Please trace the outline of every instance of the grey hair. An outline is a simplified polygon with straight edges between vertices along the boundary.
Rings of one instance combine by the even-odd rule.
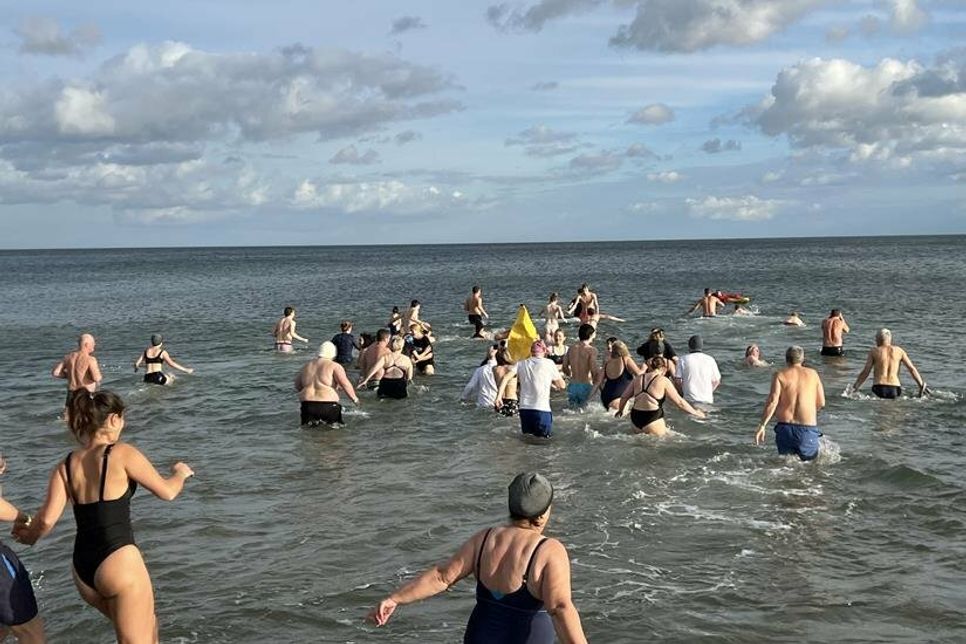
[[[892,338],[892,332],[887,328],[882,328],[877,331],[875,337],[876,345],[881,346],[887,342],[891,342]]]
[[[785,353],[785,359],[787,364],[791,365],[798,364],[802,364],[804,360],[804,349],[798,345],[793,345],[788,348]]]

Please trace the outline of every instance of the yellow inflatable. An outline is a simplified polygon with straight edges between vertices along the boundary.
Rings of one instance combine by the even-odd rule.
[[[539,339],[539,335],[536,328],[531,319],[526,306],[521,304],[515,322],[511,328],[508,336],[507,347],[513,360],[517,361],[525,359],[530,357],[530,348],[533,342]]]

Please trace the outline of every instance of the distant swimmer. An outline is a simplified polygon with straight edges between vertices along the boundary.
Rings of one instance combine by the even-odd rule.
[[[144,350],[134,364],[135,373],[143,362],[145,369],[144,383],[163,385],[168,383],[168,377],[162,372],[162,365],[165,364],[184,373],[192,374],[194,369],[182,366],[173,359],[163,345],[163,338],[161,334],[153,334],[150,339],[151,345]]]
[[[435,358],[434,347],[435,339],[429,330],[415,322],[410,328],[411,335],[410,354],[410,358],[418,373],[425,375],[431,376],[435,374]]]
[[[703,352],[703,340],[700,335],[693,335],[688,340],[689,353],[680,358],[675,380],[680,386],[682,394],[688,402],[693,403],[714,404],[713,392],[720,386],[721,376],[717,363],[713,357]]]
[[[87,332],[78,336],[78,349],[66,355],[52,370],[53,377],[67,380],[67,394],[64,412],[64,420],[69,420],[69,410],[72,398],[76,393],[81,391],[93,393],[102,379],[102,376],[97,359],[93,355],[96,345],[95,337]]]
[[[546,357],[554,363],[558,368],[562,370],[563,361],[569,349],[566,343],[566,333],[561,329],[556,329],[553,335],[553,344],[547,350]]]
[[[732,315],[737,316],[753,316],[754,313],[746,307],[739,303],[735,303]]]
[[[578,289],[576,297],[572,300],[568,309],[567,314],[574,317],[578,317],[582,323],[586,323],[588,316],[587,309],[591,308],[596,310],[600,310],[598,298],[597,294],[591,290],[587,284],[583,283]]]
[[[595,384],[595,389],[600,390],[601,402],[605,409],[617,411],[619,402],[624,392],[636,376],[640,374],[641,370],[633,360],[625,343],[615,339],[610,345],[609,354],[598,374]]]
[[[301,425],[343,424],[342,407],[338,389],[342,389],[357,406],[359,401],[354,389],[346,374],[343,366],[334,360],[337,355],[337,348],[331,341],[321,343],[317,357],[306,364],[295,378],[294,385],[300,399]]]
[[[398,306],[393,306],[390,317],[387,323],[387,328],[391,336],[393,336],[401,334],[403,325],[403,316],[400,312]]]
[[[825,406],[824,388],[817,371],[804,366],[804,350],[799,345],[787,348],[785,356],[786,366],[774,374],[770,391],[755,436],[755,445],[764,443],[766,427],[774,414],[777,420],[774,430],[778,454],[797,454],[802,461],[814,460],[818,455],[820,431],[817,426],[817,412]]]
[[[164,478],[136,447],[119,440],[125,425],[125,405],[117,395],[107,390],[88,395],[78,395],[72,400],[69,427],[80,448],[72,451],[52,470],[44,503],[33,519],[16,524],[13,534],[16,541],[32,545],[51,532],[62,515],[68,501],[72,504],[76,527],[72,561],[74,582],[82,598],[112,621],[118,642],[158,643],[158,628],[151,579],[143,557],[136,543],[130,517],[131,500],[139,484],[162,500],[172,501],[182,492],[186,481],[195,474],[184,462],[177,462],[171,468],[171,475]]]
[[[298,340],[304,343],[308,343],[308,339],[297,334],[296,329],[295,315],[296,311],[293,307],[289,306],[284,309],[282,318],[277,321],[273,330],[273,335],[275,339],[275,350],[281,352],[290,352],[294,349],[292,344],[293,340]]]
[[[702,317],[716,317],[718,311],[726,305],[713,293],[710,288],[705,288],[703,296],[698,300],[694,304],[686,313],[686,317],[699,309],[702,311]]]
[[[823,344],[821,351],[821,356],[836,357],[841,357],[845,355],[844,344],[844,334],[849,333],[850,329],[842,313],[839,309],[832,309],[828,317],[822,322]]]
[[[517,362],[509,368],[516,373],[519,384],[519,414],[522,433],[544,438],[549,438],[552,434],[553,417],[550,405],[550,388],[561,390],[567,387],[557,368],[550,360],[546,359],[546,348],[542,341],[538,340],[531,345],[531,357]],[[501,406],[505,391],[499,391],[496,406]],[[509,384],[508,379],[503,382]]]
[[[905,351],[900,347],[892,344],[892,332],[886,328],[882,328],[875,335],[876,347],[870,350],[865,366],[858,376],[853,386],[853,390],[858,391],[870,374],[874,370],[872,391],[877,397],[887,399],[895,399],[900,397],[902,391],[899,376],[899,367],[903,364],[919,387],[919,398],[928,393],[928,389],[918,370]]]
[[[747,347],[745,351],[745,357],[743,361],[743,365],[750,367],[766,367],[771,365],[762,359],[759,346],[755,344],[752,344]]]
[[[44,644],[46,640],[43,621],[40,615],[35,595],[27,569],[14,552],[0,540],[0,561],[3,565],[0,569],[0,641],[4,641],[9,631],[20,644]],[[29,526],[33,519],[0,496],[0,522],[12,523],[16,526]],[[6,465],[4,458],[0,454],[0,476],[6,471]]]
[[[793,311],[784,319],[782,324],[788,326],[803,327],[807,324],[801,319],[799,312]]]
[[[476,579],[476,604],[467,624],[462,640],[463,644],[552,644],[557,640],[565,644],[587,644],[578,612],[571,599],[570,559],[566,549],[558,540],[543,536],[554,501],[554,489],[546,478],[536,473],[521,473],[514,478],[508,489],[509,523],[479,531],[466,541],[446,563],[434,566],[383,599],[366,617],[378,626],[385,626],[398,607],[428,598],[447,590],[471,573]],[[446,641],[458,641],[456,636],[446,636]]]
[[[381,398],[403,399],[408,397],[408,383],[412,381],[414,368],[411,359],[402,353],[406,343],[402,337],[398,335],[392,338],[389,343],[390,353],[384,356],[372,366],[369,372],[358,385],[362,388],[379,373],[380,377],[376,395]]]
[[[583,323],[578,330],[579,341],[570,347],[562,363],[562,373],[571,379],[567,387],[568,402],[571,408],[577,409],[586,407],[599,371],[597,349],[591,345],[596,335],[596,329],[590,323]]]
[[[354,359],[354,350],[361,350],[361,345],[357,340],[353,332],[353,322],[350,320],[344,320],[340,322],[340,332],[334,336],[331,341],[335,346],[337,351],[335,358],[336,362],[344,367],[353,363]]]
[[[474,327],[474,333],[473,338],[485,339],[487,337],[482,333],[485,325],[484,320],[489,316],[483,305],[483,295],[481,286],[476,285],[471,288],[471,294],[464,302],[464,309],[467,314],[468,320]]]
[[[609,314],[599,312],[593,308],[589,308],[586,310],[587,316],[586,324],[593,326],[596,330],[601,320],[608,320],[618,322],[626,322],[626,320]]]
[[[478,407],[492,409],[496,400],[497,386],[493,369],[497,364],[496,356],[500,348],[498,344],[493,344],[488,347],[486,356],[481,363],[474,371],[470,379],[461,393],[461,400],[465,402],[472,402]]]
[[[360,375],[359,379],[360,383],[373,367],[377,367],[375,374],[369,382],[370,388],[376,388],[380,379],[382,374],[379,365],[384,357],[391,353],[389,348],[390,336],[390,331],[387,329],[379,329],[376,334],[374,343],[360,353],[359,366]]]
[[[432,326],[421,318],[421,304],[419,300],[413,299],[408,310],[404,315],[402,321],[402,329],[406,331],[410,330],[414,324],[419,325],[425,331],[431,330]]]
[[[565,319],[564,309],[559,302],[559,298],[558,293],[554,292],[550,294],[547,305],[545,306],[540,315],[544,320],[544,339],[547,344],[552,343],[554,334],[559,327],[559,321]]]
[[[647,370],[634,378],[631,384],[626,388],[619,401],[615,417],[622,417],[628,402],[634,399],[629,417],[637,432],[662,436],[667,433],[667,426],[665,421],[664,402],[668,398],[683,411],[697,418],[705,418],[705,412],[695,408],[678,394],[671,380],[667,377],[669,360],[656,354],[647,361]]]
[[[667,341],[665,333],[663,329],[659,327],[653,327],[650,332],[647,340],[636,349],[636,353],[643,357],[642,369],[646,369],[646,364],[650,358],[658,355],[663,357],[668,360],[668,373],[669,377],[673,377],[676,371],[678,362],[678,357],[670,342]]]

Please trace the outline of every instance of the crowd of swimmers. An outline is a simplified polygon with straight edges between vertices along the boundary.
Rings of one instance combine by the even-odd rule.
[[[463,306],[475,338],[488,341],[485,355],[461,393],[463,400],[519,420],[523,434],[549,440],[553,430],[552,390],[565,390],[570,408],[585,409],[595,398],[617,418],[628,416],[636,433],[667,434],[664,406],[668,400],[690,416],[705,418],[722,378],[715,359],[705,352],[701,335],[688,338],[688,354],[679,355],[658,326],[637,349],[638,363],[625,342],[611,335],[601,356],[595,345],[600,320],[624,321],[601,312],[598,296],[585,283],[566,307],[553,292],[539,315],[544,327],[524,359],[515,360],[508,347],[506,330],[489,332],[482,288],[474,285]],[[163,477],[140,451],[120,439],[125,425],[125,404],[115,393],[98,389],[102,376],[95,353],[96,339],[86,332],[78,338],[78,346],[55,365],[51,375],[68,383],[63,417],[78,446],[54,465],[43,505],[31,516],[0,497],[0,521],[10,522],[16,542],[34,544],[54,528],[69,501],[77,528],[72,557],[72,575],[81,598],[111,620],[119,642],[158,642],[152,583],[131,528],[130,500],[139,485],[165,501],[175,500],[194,471],[179,461]],[[509,523],[476,532],[446,563],[429,570],[383,599],[368,617],[378,625],[386,624],[398,606],[433,596],[471,574],[477,579],[476,602],[463,641],[482,642],[586,642],[579,616],[571,600],[569,557],[560,541],[542,536],[552,509],[553,485],[539,473],[525,472],[514,478],[508,489]],[[359,405],[358,391],[370,389],[381,399],[404,399],[415,374],[433,376],[436,367],[432,325],[422,318],[420,301],[413,299],[404,314],[395,306],[384,328],[355,337],[352,320],[341,321],[339,333],[324,342],[294,378],[303,425],[343,424],[342,396]],[[760,445],[773,418],[777,451],[806,461],[816,458],[820,448],[817,416],[826,401],[819,373],[805,365],[805,350],[795,345],[785,351],[785,365],[774,373],[754,439]],[[0,542],[0,640],[10,631],[21,643],[45,642],[44,629],[26,569],[13,551]],[[891,400],[901,397],[900,367],[905,367],[924,396],[929,389],[906,352],[892,342],[892,332],[882,327],[850,391],[857,391],[872,374],[874,396]],[[173,359],[160,334],[154,334],[134,363],[135,372],[145,366],[144,383],[161,386],[171,381],[163,367],[193,373]],[[844,338],[851,330],[839,308],[822,321],[821,355],[836,359],[845,357]],[[295,308],[286,307],[272,329],[275,351],[290,353],[294,341],[310,342],[298,334]],[[712,318],[725,308],[727,296],[708,288],[690,310]],[[744,366],[768,367],[755,343],[745,349]],[[568,346],[561,323],[577,318],[577,341]],[[783,322],[791,326],[804,324],[796,312]],[[737,301],[734,315],[749,314]],[[358,373],[354,383],[346,369]],[[0,475],[6,468],[0,455]]]

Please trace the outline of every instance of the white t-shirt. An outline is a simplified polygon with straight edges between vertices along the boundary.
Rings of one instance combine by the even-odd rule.
[[[517,374],[519,382],[519,408],[541,411],[551,411],[550,402],[550,394],[552,383],[562,377],[555,364],[550,359],[533,357],[516,363],[513,367]]]
[[[684,397],[690,402],[705,403],[709,404],[713,403],[713,382],[722,380],[716,361],[710,355],[700,352],[696,352],[680,356],[675,376],[681,380]]]
[[[462,399],[468,401],[475,400],[478,407],[493,407],[498,392],[493,371],[493,367],[497,365],[495,360],[490,360],[484,365],[475,370],[470,380],[464,388],[462,395]]]

